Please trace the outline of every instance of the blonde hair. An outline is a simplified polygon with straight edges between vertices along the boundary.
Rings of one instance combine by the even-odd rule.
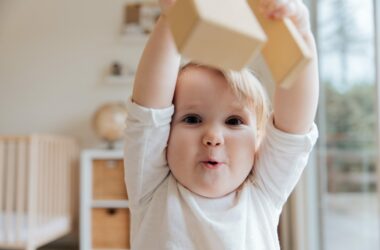
[[[258,145],[260,143],[264,135],[265,127],[267,123],[270,112],[270,107],[267,95],[262,85],[255,75],[252,71],[246,68],[240,71],[222,70],[199,64],[191,62],[186,64],[180,68],[179,74],[187,68],[192,67],[199,67],[208,68],[215,71],[220,73],[226,80],[234,93],[242,102],[246,104],[256,117],[257,135]]]

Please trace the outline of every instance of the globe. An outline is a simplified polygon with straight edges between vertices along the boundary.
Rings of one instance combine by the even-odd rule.
[[[110,148],[112,148],[114,143],[115,142],[123,137],[125,126],[125,122],[127,115],[126,107],[124,103],[120,102],[110,102],[112,103],[107,103],[98,108],[94,114],[93,119],[93,127],[97,136],[104,140],[108,142]]]

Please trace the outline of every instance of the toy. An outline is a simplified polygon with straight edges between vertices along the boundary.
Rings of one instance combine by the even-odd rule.
[[[292,22],[286,18],[282,20],[270,20],[264,16],[259,10],[259,0],[247,0],[252,10],[259,21],[267,36],[268,40],[264,46],[262,52],[262,54],[272,74],[273,79],[276,84],[284,88],[289,88],[292,84],[294,79],[307,64],[311,58],[311,53],[305,42]]]
[[[277,85],[286,88],[290,87],[294,79],[298,74],[311,59],[311,53],[300,35],[291,21],[287,19],[281,20],[270,20],[264,17],[258,9],[259,0],[177,0],[173,7],[165,14],[179,52],[183,55],[198,63],[224,69],[240,70],[261,52]]]
[[[252,14],[246,1],[247,0],[178,0],[175,4],[166,14],[166,16],[179,52],[185,56],[190,58],[195,62],[221,68],[239,70],[258,54],[264,44],[266,37],[257,20]]]

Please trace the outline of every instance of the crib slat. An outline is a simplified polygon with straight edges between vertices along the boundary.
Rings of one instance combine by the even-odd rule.
[[[62,156],[62,161],[60,166],[62,169],[61,184],[60,189],[62,205],[61,210],[62,215],[65,216],[67,215],[67,204],[66,200],[67,190],[67,184],[66,177],[68,169],[68,162],[66,152],[67,145],[65,141],[63,141],[62,144],[61,152]]]
[[[71,168],[70,164],[71,162],[70,156],[68,152],[69,150],[69,146],[67,142],[65,142],[64,153],[63,153],[65,156],[65,163],[64,167],[67,168],[63,176],[64,176],[63,181],[64,185],[63,186],[64,193],[63,200],[64,198],[65,215],[69,215],[70,213],[70,209],[71,209],[69,200],[68,198],[70,194],[69,190],[69,180],[71,171],[70,167]]]
[[[56,183],[52,182],[54,181],[54,172],[56,168],[54,164],[55,151],[54,150],[54,140],[53,138],[49,138],[48,143],[48,151],[47,149],[48,157],[47,155],[48,163],[47,170],[48,176],[47,182],[48,190],[49,190],[47,194],[48,198],[48,204],[47,219],[50,220],[54,217],[54,196],[56,187]]]
[[[28,157],[29,161],[28,168],[28,180],[27,185],[28,189],[27,196],[28,194],[27,205],[27,211],[28,209],[27,218],[27,246],[32,246],[33,244],[35,228],[38,227],[38,219],[37,214],[39,201],[37,195],[38,191],[38,183],[37,174],[39,159],[39,149],[38,151],[39,141],[38,136],[32,135],[30,138],[29,144]]]
[[[56,165],[57,151],[56,146],[57,148],[57,139],[53,138],[52,141],[51,148],[52,152],[50,162],[51,166],[51,173],[50,178],[51,178],[50,182],[52,186],[51,199],[52,204],[51,207],[51,213],[52,217],[56,217],[57,215],[56,211],[57,203],[57,191],[59,183],[57,182],[58,166]]]
[[[37,194],[40,192],[42,183],[41,182],[41,174],[39,174],[40,168],[41,155],[40,150],[41,145],[40,144],[39,138],[36,136],[34,140],[33,150],[35,155],[34,156],[33,167],[34,167],[33,171],[33,175],[34,181],[34,187],[35,191],[33,194],[33,199],[35,200],[34,219],[35,223],[34,224],[35,227],[39,227],[41,223],[41,219],[38,212],[42,210],[40,196]],[[32,177],[31,175],[31,180],[32,182]]]
[[[68,171],[66,171],[65,190],[65,194],[66,206],[67,208],[66,213],[67,215],[75,213],[73,211],[75,208],[72,203],[73,199],[70,199],[70,197],[75,197],[73,198],[77,199],[76,195],[78,194],[75,192],[76,188],[74,179],[75,179],[73,168],[73,164],[74,160],[72,152],[73,148],[73,142],[69,140],[67,142],[66,140],[65,155],[67,160],[66,161],[66,165],[68,169]]]
[[[14,183],[15,177],[15,157],[16,155],[15,150],[16,150],[14,141],[10,141],[7,146],[7,154],[6,167],[7,165],[6,174],[6,187],[5,216],[5,223],[6,241],[11,242],[14,240],[14,228],[13,217],[14,209],[13,209],[15,189]]]
[[[41,191],[42,192],[38,194],[41,196],[42,200],[43,207],[42,211],[42,223],[44,226],[47,222],[48,208],[48,188],[47,184],[48,174],[49,169],[48,168],[48,154],[47,152],[48,148],[48,144],[45,138],[43,140],[43,145],[42,156],[43,162],[41,166],[42,166],[43,172],[38,174],[43,174],[43,179],[42,181],[43,187]]]
[[[41,163],[40,167],[42,168],[38,172],[39,175],[42,176],[41,182],[42,186],[41,190],[38,195],[40,196],[41,201],[42,205],[41,214],[41,225],[45,225],[47,221],[47,210],[48,204],[47,206],[48,201],[47,198],[48,198],[46,194],[48,189],[47,182],[48,166],[47,168],[48,163],[47,154],[47,150],[48,146],[46,140],[42,137],[41,144],[42,142],[41,153]]]
[[[55,199],[55,209],[54,211],[55,215],[60,216],[61,216],[60,209],[60,205],[61,205],[60,201],[61,193],[60,194],[61,179],[62,173],[61,173],[60,156],[60,148],[61,142],[57,140],[55,144],[55,151],[54,166],[56,166],[56,168],[55,173],[56,171],[55,178],[56,187],[54,199]]]
[[[64,194],[63,185],[64,187],[63,177],[65,169],[64,162],[65,157],[63,153],[64,142],[60,141],[57,144],[57,153],[56,164],[58,168],[58,174],[59,172],[57,183],[58,183],[57,196],[58,196],[57,203],[57,213],[60,217],[64,215],[64,211],[63,207],[64,203],[62,198]]]
[[[17,190],[16,213],[16,241],[21,243],[22,239],[22,233],[24,222],[24,217],[23,217],[25,210],[26,188],[25,190],[26,177],[25,179],[26,173],[26,160],[27,154],[26,156],[27,140],[18,140],[18,147],[17,157],[18,161],[17,172]]]
[[[36,170],[35,170],[37,174],[36,177],[38,185],[37,189],[38,189],[37,193],[35,194],[37,198],[38,202],[38,204],[36,212],[37,223],[36,224],[37,227],[41,227],[43,224],[43,219],[42,215],[44,212],[44,206],[43,195],[41,195],[44,189],[44,177],[45,173],[43,168],[44,164],[43,152],[44,150],[44,144],[40,137],[39,139],[38,137],[38,160],[36,164]]]
[[[51,169],[52,167],[50,162],[51,158],[51,142],[50,138],[45,138],[44,142],[45,144],[44,151],[44,156],[43,156],[45,160],[44,164],[45,174],[44,184],[45,186],[44,193],[40,193],[44,195],[44,204],[45,208],[44,217],[44,224],[46,224],[49,222],[51,215],[51,197],[52,189],[51,191],[52,186],[50,184]]]
[[[4,154],[5,149],[4,140],[0,140],[0,214],[4,214],[3,207],[4,202],[3,201],[5,194],[5,186],[4,188],[5,180],[4,176],[5,168],[5,161],[4,163],[5,152]],[[6,224],[2,221],[0,216],[0,234],[0,238],[5,238],[5,229],[4,224]]]
[[[47,173],[46,185],[48,188],[47,187],[46,198],[46,203],[47,205],[46,218],[48,222],[53,216],[52,213],[52,208],[53,202],[52,195],[54,192],[54,188],[51,182],[52,180],[52,171],[54,167],[52,163],[53,152],[52,147],[53,142],[52,142],[51,138],[48,138],[47,143],[47,148],[46,153],[47,153],[46,157],[47,159],[47,167],[46,165]]]
[[[38,202],[38,207],[36,211],[37,225],[36,225],[38,228],[42,226],[43,222],[43,219],[41,215],[43,212],[43,200],[41,194],[44,188],[43,185],[44,176],[43,161],[43,144],[40,138],[38,140],[38,162],[36,165],[36,171],[37,175],[36,177],[38,181],[38,190],[36,194],[36,195]]]
[[[64,142],[60,141],[58,146],[57,165],[58,167],[59,165],[59,177],[58,184],[59,182],[58,197],[59,195],[58,204],[58,213],[60,216],[64,216],[64,203],[63,199],[64,193],[64,186],[63,177],[65,169],[64,160],[65,158],[63,148],[64,150]]]
[[[79,150],[76,143],[74,139],[70,140],[70,149],[69,153],[70,163],[70,178],[71,182],[70,186],[72,187],[70,191],[71,191],[71,195],[68,199],[70,200],[71,204],[70,212],[72,215],[79,214],[79,208],[80,207],[75,204],[79,201],[79,168],[76,167],[78,162],[77,161],[76,155]],[[75,198],[74,199],[70,199],[71,196]],[[78,218],[73,217],[78,220],[80,218]]]
[[[50,184],[50,175],[51,167],[52,167],[50,163],[51,155],[51,142],[49,138],[45,138],[45,148],[44,152],[45,164],[44,169],[45,167],[45,187],[46,187],[44,192],[45,208],[45,213],[44,215],[45,221],[47,224],[50,218],[51,200],[51,192],[52,192]]]
[[[58,163],[59,157],[59,149],[60,141],[57,139],[55,139],[54,142],[54,148],[53,146],[54,152],[54,156],[52,160],[52,164],[54,167],[53,177],[53,181],[55,185],[54,188],[55,186],[53,197],[54,204],[53,209],[53,215],[55,216],[59,216],[59,204],[60,194],[59,192],[61,183],[60,182],[60,178],[61,170],[59,162]]]

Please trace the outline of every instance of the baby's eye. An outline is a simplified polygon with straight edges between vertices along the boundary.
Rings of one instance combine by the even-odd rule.
[[[184,122],[188,124],[197,124],[202,122],[202,120],[200,116],[196,115],[188,115],[183,119],[183,123]]]
[[[226,124],[229,125],[235,126],[242,125],[244,123],[242,119],[238,117],[231,117],[226,120]]]

